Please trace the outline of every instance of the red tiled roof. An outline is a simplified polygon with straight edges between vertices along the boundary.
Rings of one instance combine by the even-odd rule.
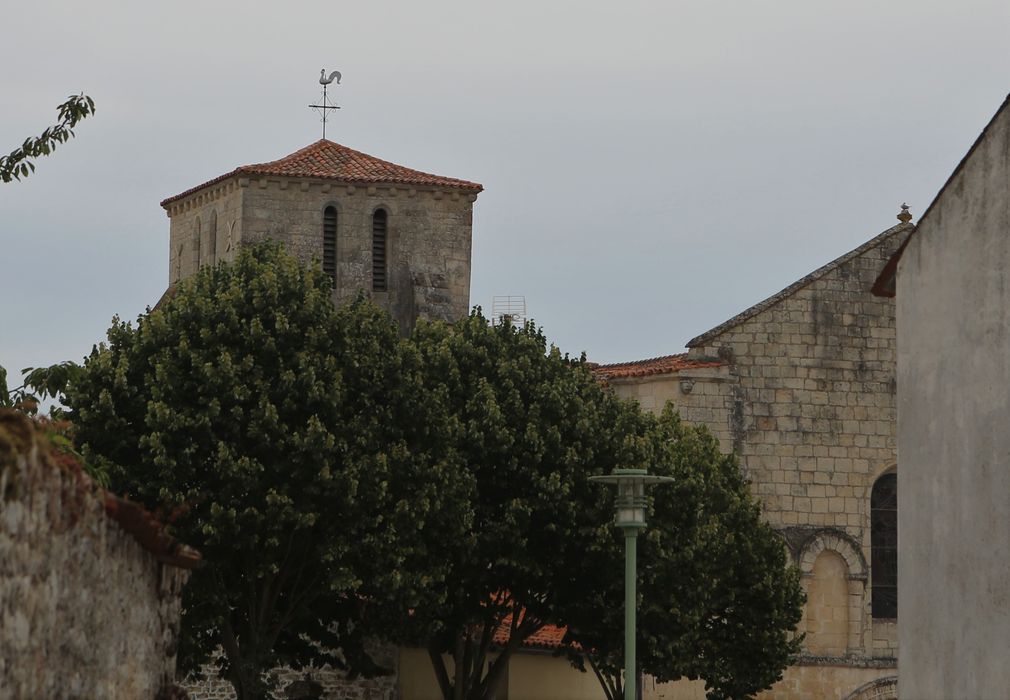
[[[688,357],[687,353],[683,353],[630,362],[599,365],[592,365],[591,370],[597,376],[606,379],[640,377],[677,372],[682,370],[722,366],[726,362],[716,359],[693,359]]]
[[[226,174],[213,179],[161,202],[163,207],[199,190],[236,175],[256,175],[318,178],[350,183],[412,185],[426,187],[449,188],[474,193],[482,191],[484,187],[478,183],[434,175],[395,164],[363,153],[328,140],[323,139],[278,160],[265,163],[241,166]]]
[[[522,648],[545,649],[557,649],[561,647],[567,628],[553,625],[546,625],[525,639],[522,644]],[[512,618],[510,614],[505,616],[493,636],[493,644],[501,646],[506,645],[509,640]]]

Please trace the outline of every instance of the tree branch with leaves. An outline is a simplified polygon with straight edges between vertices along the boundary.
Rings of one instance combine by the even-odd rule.
[[[95,113],[95,107],[93,99],[83,94],[69,96],[66,101],[58,106],[58,123],[47,128],[38,137],[28,137],[21,146],[5,156],[0,156],[0,182],[10,182],[14,180],[20,180],[35,171],[35,159],[49,155],[56,150],[58,145],[64,143],[74,136],[74,129],[80,121]]]

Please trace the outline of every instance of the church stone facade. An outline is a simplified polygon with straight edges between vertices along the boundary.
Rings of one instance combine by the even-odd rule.
[[[419,316],[453,321],[469,312],[472,209],[482,186],[476,183],[428,174],[384,161],[327,140],[321,140],[277,161],[242,167],[161,202],[170,219],[169,285],[194,274],[201,266],[234,259],[239,246],[270,238],[283,242],[289,252],[305,262],[319,261],[334,280],[334,301],[340,304],[364,292],[392,314],[405,334]]]
[[[709,426],[726,452],[735,451],[768,520],[780,533],[801,573],[808,600],[799,632],[806,632],[803,654],[773,689],[761,695],[762,700],[817,698],[883,699],[896,697],[897,620],[896,615],[896,489],[895,316],[893,300],[874,296],[870,289],[885,263],[913,229],[906,211],[900,224],[717,327],[689,341],[687,354],[598,367],[596,371],[620,394],[655,412],[671,401],[687,422]],[[682,697],[672,687],[656,697]]]
[[[897,644],[896,591],[895,313],[893,300],[872,295],[871,287],[882,267],[913,230],[905,211],[900,224],[690,342],[686,354],[597,367],[595,371],[619,393],[656,412],[671,401],[687,422],[709,426],[726,452],[736,452],[769,521],[778,531],[801,571],[808,600],[799,632],[806,634],[802,656],[761,700],[832,698],[884,700],[895,697]],[[240,246],[269,238],[283,242],[287,250],[305,262],[318,261],[332,279],[336,304],[364,293],[390,311],[405,334],[419,316],[453,320],[468,313],[473,204],[482,188],[479,184],[419,172],[322,140],[277,161],[242,167],[162,202],[171,220],[169,268],[171,286],[209,264],[233,259]],[[379,687],[327,678],[327,697],[429,697],[413,687],[428,679],[425,668],[398,662],[398,677]],[[683,700],[704,696],[699,683],[672,683],[648,688],[649,700]],[[193,698],[219,697],[226,687],[190,686]],[[570,679],[561,684],[573,698],[594,697],[597,688],[576,689]],[[562,659],[553,659],[556,674],[573,673]],[[538,698],[536,689],[524,695],[517,685],[509,697]],[[410,660],[410,650],[401,650],[398,661]]]

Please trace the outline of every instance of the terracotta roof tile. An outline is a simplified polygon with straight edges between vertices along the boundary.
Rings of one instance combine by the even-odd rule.
[[[599,365],[591,365],[591,369],[596,376],[605,379],[640,377],[677,372],[682,370],[722,366],[726,362],[713,358],[692,359],[685,353],[630,362]]]
[[[561,647],[568,628],[552,625],[547,625],[526,638],[522,644],[522,648],[533,649],[557,649]],[[494,634],[493,639],[494,645],[505,646],[509,640],[512,617],[510,613],[504,618]]]
[[[378,184],[396,184],[453,189],[476,194],[484,189],[479,183],[430,174],[395,164],[324,139],[320,140],[281,159],[265,163],[241,166],[226,174],[213,179],[161,202],[164,207],[208,186],[215,184],[233,176],[246,175],[282,176],[326,179],[349,183]]]

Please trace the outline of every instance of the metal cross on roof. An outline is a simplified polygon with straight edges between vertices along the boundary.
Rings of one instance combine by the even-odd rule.
[[[327,95],[327,86],[335,80],[339,86],[342,77],[340,72],[335,70],[330,73],[328,77],[326,75],[326,70],[322,69],[320,74],[319,83],[323,86],[323,90],[321,104],[313,104],[308,107],[315,108],[321,115],[322,125],[322,138],[326,139],[326,126],[328,110],[339,109],[338,105],[329,103]]]

